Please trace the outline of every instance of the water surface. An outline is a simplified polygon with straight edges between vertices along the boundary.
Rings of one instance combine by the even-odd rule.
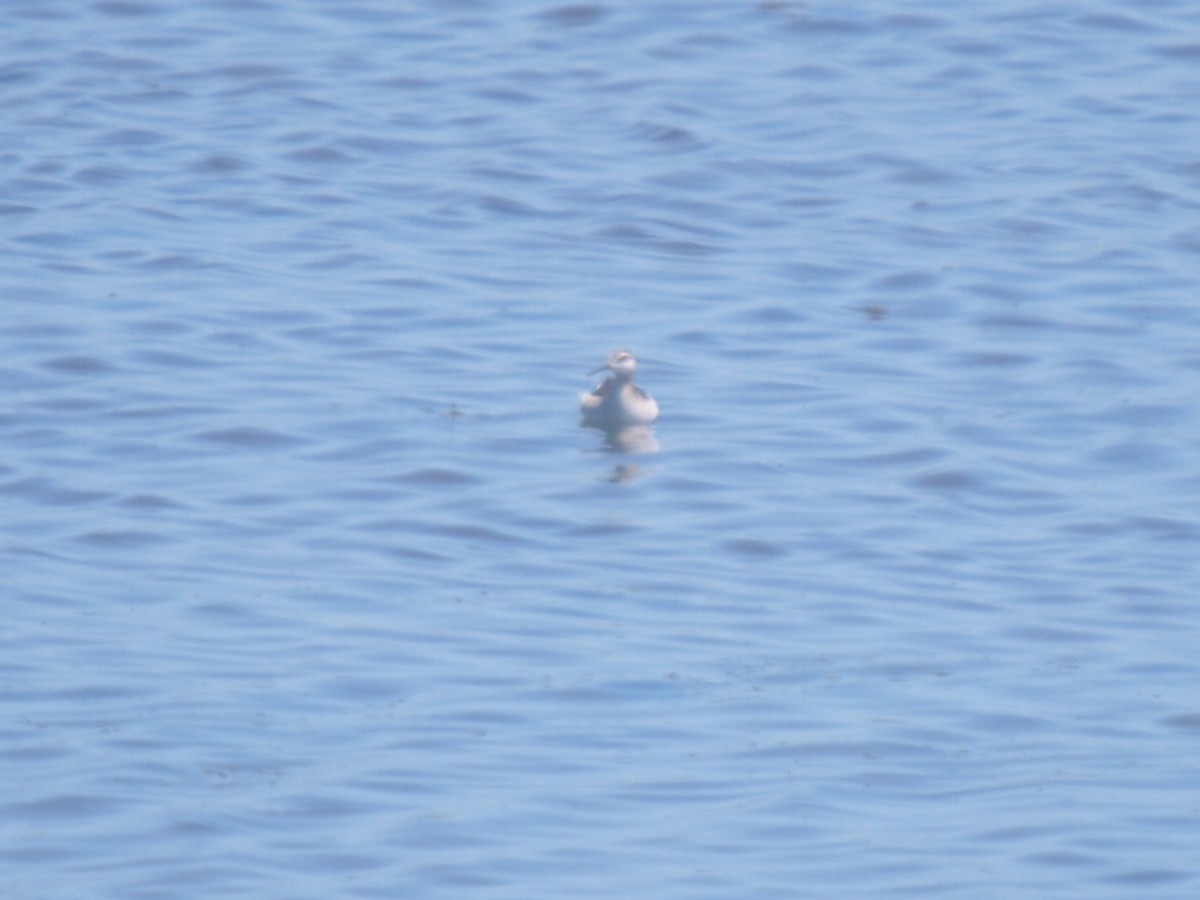
[[[7,626],[0,636],[0,886],[5,897],[1191,897],[1200,888],[1197,441],[1200,367],[1197,13],[1186,3],[936,4],[660,4],[197,2],[7,3],[0,47],[0,388],[0,550]],[[630,346],[661,409],[657,453],[614,453],[574,412],[590,371],[616,346]]]

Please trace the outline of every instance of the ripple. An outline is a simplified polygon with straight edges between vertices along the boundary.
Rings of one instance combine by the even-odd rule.
[[[921,271],[898,272],[875,281],[873,287],[882,290],[898,290],[902,291],[915,290],[926,290],[935,284],[938,278],[930,273]]]
[[[201,432],[197,437],[208,442],[249,449],[271,449],[294,446],[304,442],[299,438],[267,429],[250,426],[241,426]]]
[[[43,364],[44,368],[75,375],[90,375],[114,372],[113,366],[103,360],[90,356],[76,355],[55,358]]]
[[[788,552],[786,548],[775,542],[758,539],[737,539],[724,542],[723,547],[730,552],[740,556],[759,558],[771,558],[784,556]]]
[[[562,28],[577,28],[593,25],[610,15],[611,11],[607,6],[596,4],[574,4],[555,7],[541,12],[537,16],[548,24]]]
[[[143,147],[157,145],[166,141],[167,137],[162,133],[145,129],[125,128],[111,131],[98,138],[101,143],[114,146]]]
[[[352,162],[352,157],[336,148],[327,146],[315,146],[286,153],[286,158],[295,162],[312,163],[323,165],[344,165]]]
[[[27,802],[8,804],[5,808],[9,814],[32,820],[60,819],[65,821],[111,815],[125,804],[115,798],[91,795],[71,794],[59,794]]]
[[[75,540],[82,544],[107,548],[134,548],[143,547],[164,542],[168,540],[164,535],[144,530],[132,528],[101,528],[78,535]]]
[[[478,478],[469,473],[460,470],[440,468],[421,468],[396,477],[396,481],[412,484],[431,486],[459,486],[478,482]]]
[[[914,479],[910,483],[919,488],[948,493],[953,493],[978,490],[983,483],[977,475],[967,471],[956,469],[941,469],[926,474]]]
[[[173,510],[183,509],[184,505],[169,498],[151,494],[136,494],[124,498],[120,501],[120,505],[131,509],[150,511]]]
[[[110,498],[112,494],[107,491],[78,489],[63,486],[51,479],[43,477],[34,477],[19,480],[0,485],[0,494],[22,497],[43,504],[59,506],[73,506],[93,503]]]
[[[1100,879],[1105,883],[1124,886],[1139,886],[1150,887],[1166,884],[1172,884],[1195,880],[1195,872],[1187,869],[1141,869],[1122,872]]]
[[[224,154],[214,154],[197,161],[192,166],[192,170],[198,174],[215,175],[224,175],[242,171],[249,167],[249,163],[240,157]]]

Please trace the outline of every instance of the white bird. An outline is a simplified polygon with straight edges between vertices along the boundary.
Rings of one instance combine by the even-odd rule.
[[[633,354],[626,350],[616,350],[606,364],[588,374],[594,374],[607,369],[613,373],[592,391],[581,396],[580,407],[584,424],[600,428],[611,429],[634,425],[649,425],[658,418],[659,412],[656,401],[633,383],[637,362]]]

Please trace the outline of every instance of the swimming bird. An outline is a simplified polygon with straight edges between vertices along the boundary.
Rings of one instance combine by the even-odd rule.
[[[592,391],[581,396],[580,407],[584,424],[605,429],[613,429],[633,425],[649,425],[658,418],[659,412],[657,402],[633,382],[638,362],[628,350],[616,350],[610,357],[606,364],[588,373],[593,374],[606,370],[613,372]]]

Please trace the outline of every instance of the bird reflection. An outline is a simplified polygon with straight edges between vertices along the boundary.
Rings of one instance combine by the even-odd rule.
[[[661,448],[652,426],[646,425],[631,425],[622,427],[603,429],[605,433],[605,446],[612,451],[626,453],[651,453],[656,452]]]

